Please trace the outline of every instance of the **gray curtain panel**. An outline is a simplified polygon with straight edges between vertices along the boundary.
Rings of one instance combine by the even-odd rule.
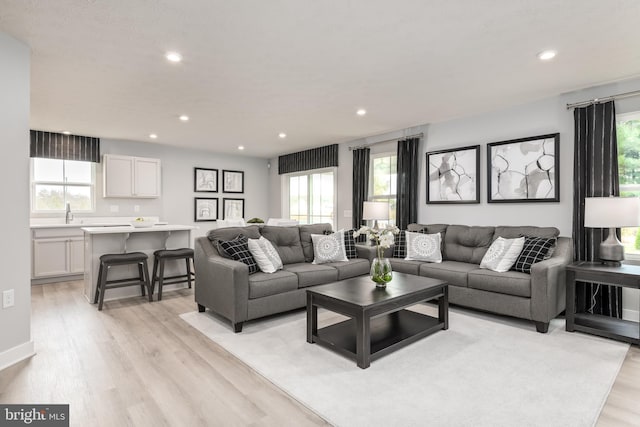
[[[366,148],[355,149],[352,151],[353,157],[353,172],[352,205],[352,224],[353,228],[358,228],[363,225],[363,202],[367,200],[368,196],[369,166],[370,168],[370,148]],[[361,236],[356,239],[359,242],[365,242],[365,236]]]
[[[397,154],[397,194],[396,217],[396,224],[401,230],[405,230],[408,224],[417,222],[417,217],[419,166],[419,162],[418,158],[420,137],[416,137],[398,141]]]
[[[599,257],[599,245],[606,237],[608,229],[584,228],[585,197],[619,196],[619,184],[615,109],[614,101],[574,109],[575,128],[573,226],[574,257],[578,261],[597,261]],[[599,284],[581,283],[576,288],[578,311],[587,312],[618,318],[622,318],[622,288]]]
[[[30,157],[65,160],[86,161],[100,163],[100,139],[91,137],[74,135],[67,135],[60,133],[30,130]]]

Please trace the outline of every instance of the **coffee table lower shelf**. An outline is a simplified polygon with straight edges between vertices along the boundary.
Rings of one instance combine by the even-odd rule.
[[[370,345],[371,350],[370,357],[372,361],[416,341],[437,331],[445,329],[445,323],[436,318],[409,310],[401,310],[396,312],[372,318],[370,322]],[[313,342],[329,348],[353,360],[357,360],[357,354],[356,347],[357,343],[356,320],[352,318],[317,330],[317,335],[312,336]]]

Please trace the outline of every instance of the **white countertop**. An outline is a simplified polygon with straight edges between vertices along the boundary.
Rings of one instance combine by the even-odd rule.
[[[170,225],[156,225],[149,227],[140,227],[136,228],[131,225],[119,226],[114,226],[82,227],[81,229],[88,234],[109,234],[132,233],[157,232],[170,231],[187,231],[197,228],[193,226],[181,225]]]
[[[79,228],[91,226],[92,227],[97,227],[106,226],[110,227],[119,226],[126,226],[130,224],[125,222],[121,223],[102,223],[82,224],[78,223],[74,224],[75,223],[67,224],[54,224],[56,223],[48,224],[36,224],[30,225],[31,230],[32,229],[59,228]]]

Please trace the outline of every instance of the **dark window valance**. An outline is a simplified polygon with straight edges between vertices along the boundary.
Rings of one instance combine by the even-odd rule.
[[[321,168],[338,166],[338,144],[325,146],[280,156],[278,160],[278,173],[283,174]]]
[[[91,137],[74,135],[67,135],[59,133],[31,130],[30,133],[30,157],[45,158],[65,160],[87,161],[100,163],[100,139]]]

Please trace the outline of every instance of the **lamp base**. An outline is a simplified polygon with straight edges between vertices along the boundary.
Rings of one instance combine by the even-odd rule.
[[[618,239],[617,237],[615,228],[609,228],[609,233],[606,240],[601,243],[599,247],[599,257],[605,265],[620,266],[622,261],[625,259],[624,254],[624,247]]]

